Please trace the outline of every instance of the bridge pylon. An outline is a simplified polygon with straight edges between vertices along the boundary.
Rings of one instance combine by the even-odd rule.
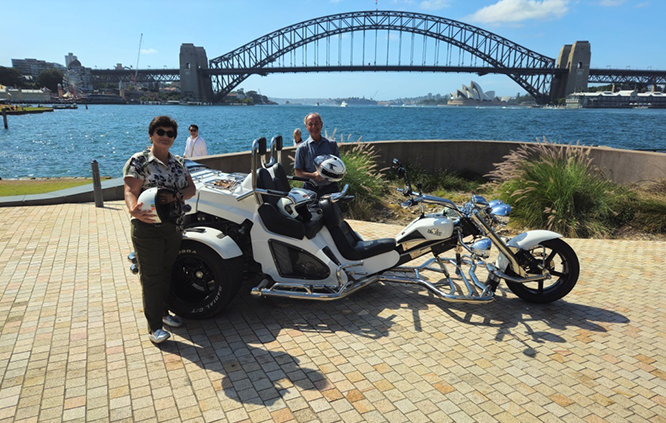
[[[556,103],[558,99],[565,98],[570,94],[577,92],[586,92],[588,88],[588,82],[590,70],[591,54],[590,42],[586,41],[578,41],[571,45],[564,45],[561,50],[556,63],[556,68],[569,70],[566,74],[560,75],[555,75],[551,83],[550,96],[550,103]]]
[[[211,78],[201,70],[208,69],[208,61],[204,47],[197,47],[190,43],[185,43],[181,45],[180,54],[180,70],[181,98],[187,101],[213,103],[213,94]]]

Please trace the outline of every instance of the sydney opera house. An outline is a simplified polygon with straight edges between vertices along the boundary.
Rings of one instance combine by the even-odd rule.
[[[503,102],[495,96],[495,92],[493,91],[484,92],[480,85],[472,80],[469,87],[463,84],[462,88],[451,93],[451,97],[447,103],[448,105],[457,106],[501,105]]]

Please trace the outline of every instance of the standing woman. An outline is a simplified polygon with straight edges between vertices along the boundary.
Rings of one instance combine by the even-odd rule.
[[[166,304],[170,289],[171,270],[176,259],[182,236],[180,227],[174,222],[165,222],[157,223],[151,210],[142,210],[142,204],[137,201],[141,193],[150,188],[169,188],[180,192],[185,200],[192,197],[197,193],[194,183],[185,166],[182,158],[172,155],[169,151],[173,145],[177,134],[178,124],[168,116],[158,116],[151,121],[148,132],[152,143],[146,150],[136,153],[128,160],[123,169],[124,185],[124,197],[131,216],[131,229],[132,239],[139,267],[142,287],[144,312],[149,328],[149,339],[157,345],[170,337],[169,332],[163,330],[163,324],[173,327],[179,327],[183,323],[181,318],[170,314]],[[175,195],[171,201],[181,201]]]

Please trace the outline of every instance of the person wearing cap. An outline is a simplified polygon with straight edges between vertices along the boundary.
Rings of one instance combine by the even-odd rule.
[[[196,188],[183,159],[170,153],[176,137],[178,125],[170,116],[157,116],[150,123],[148,131],[151,143],[147,149],[131,156],[123,167],[124,189],[124,196],[131,218],[131,235],[139,269],[142,291],[144,314],[148,322],[149,338],[155,344],[161,343],[170,337],[170,333],[163,329],[163,324],[176,328],[183,324],[182,319],[169,313],[166,303],[170,291],[171,271],[176,259],[182,236],[180,227],[174,222],[156,222],[153,211],[143,207],[143,203],[138,200],[142,192],[152,188],[168,188],[174,190],[184,199],[192,198],[196,192]],[[182,201],[175,196],[165,201]]]
[[[304,183],[303,188],[314,191],[320,197],[323,195],[338,192],[339,188],[337,182],[332,182],[320,175],[315,164],[315,157],[327,155],[333,155],[339,158],[340,156],[338,145],[335,141],[330,141],[321,135],[321,131],[323,127],[323,122],[319,114],[313,112],[305,116],[304,121],[306,129],[311,136],[297,147],[295,158],[294,169],[295,176],[307,178],[311,180]]]

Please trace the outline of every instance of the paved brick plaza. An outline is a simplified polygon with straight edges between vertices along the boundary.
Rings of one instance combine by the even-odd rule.
[[[572,293],[563,300],[546,306],[528,305],[503,289],[498,300],[488,305],[449,304],[412,285],[376,285],[340,301],[257,300],[244,293],[215,319],[188,322],[158,348],[146,336],[138,277],[130,273],[126,256],[130,248],[128,217],[123,202],[108,202],[100,209],[90,203],[0,209],[0,421],[64,421],[381,422],[511,421],[666,422],[666,242],[569,239],[581,261],[581,279]],[[394,236],[399,227],[352,221],[352,226],[365,237]]]

